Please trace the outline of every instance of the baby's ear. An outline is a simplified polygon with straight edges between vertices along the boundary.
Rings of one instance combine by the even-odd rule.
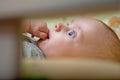
[[[109,23],[108,22],[109,26],[114,27],[119,27],[120,25],[120,18],[116,16],[112,16],[114,17],[110,18]]]

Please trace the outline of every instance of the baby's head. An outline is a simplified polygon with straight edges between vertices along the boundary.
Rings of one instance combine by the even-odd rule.
[[[108,28],[109,27],[100,21],[95,19],[89,18],[82,18],[74,21],[70,24],[66,26],[60,23],[56,24],[55,27],[49,30],[49,39],[43,40],[45,41],[38,41],[38,45],[41,49],[47,58],[62,58],[66,57],[71,58],[84,58],[99,59],[115,61],[120,60],[120,42],[116,35],[115,34],[112,30]]]

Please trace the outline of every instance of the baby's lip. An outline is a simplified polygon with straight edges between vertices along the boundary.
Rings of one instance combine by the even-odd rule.
[[[51,38],[50,37],[50,31],[48,29],[48,34],[47,39]]]
[[[51,31],[49,29],[48,34],[47,40],[48,39],[52,38],[51,37]]]
[[[40,43],[44,43],[42,42],[46,43],[50,38],[50,30],[48,30],[47,37],[47,38],[42,40],[41,38],[38,42]]]
[[[47,37],[45,39],[41,39],[39,40],[40,42],[45,41],[50,39],[50,30],[48,30]]]

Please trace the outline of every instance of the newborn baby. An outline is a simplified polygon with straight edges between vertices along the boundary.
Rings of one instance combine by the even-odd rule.
[[[120,42],[118,38],[114,32],[106,25],[102,22],[98,20],[91,18],[82,18],[74,21],[70,24],[66,26],[61,23],[56,24],[52,29],[48,29],[47,26],[48,25],[44,22],[34,21],[32,21],[29,23],[24,31],[32,34],[32,36],[35,36],[40,37],[40,40],[37,41],[37,45],[41,50],[44,54],[46,58],[82,58],[97,59],[113,61],[120,61]]]

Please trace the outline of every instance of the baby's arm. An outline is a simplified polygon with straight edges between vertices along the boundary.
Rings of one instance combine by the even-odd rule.
[[[26,20],[23,24],[23,33],[29,32],[27,33],[29,33],[33,36],[36,36],[43,40],[47,38],[48,36],[48,31],[47,24],[45,22],[36,20]],[[40,47],[39,49],[36,43],[37,42],[33,40],[33,38],[23,35],[24,39],[23,40],[23,48],[24,52],[23,56],[26,58],[38,57],[39,58],[44,58],[44,55],[40,49]]]
[[[37,20],[27,20],[26,22],[25,20],[23,27],[24,27],[23,32],[27,32],[31,34],[32,36],[36,36],[39,37],[39,38],[44,40],[45,39],[48,37],[48,30],[49,32],[46,22],[41,21]]]

